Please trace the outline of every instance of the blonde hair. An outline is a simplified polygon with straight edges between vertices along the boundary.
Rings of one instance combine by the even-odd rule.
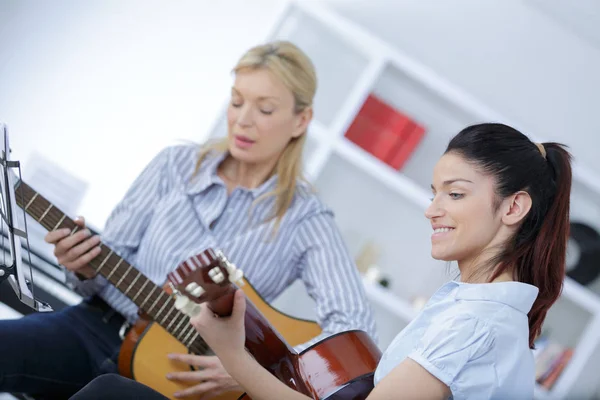
[[[247,51],[239,60],[232,72],[236,73],[243,70],[267,69],[281,80],[294,96],[294,112],[299,113],[312,106],[317,84],[316,72],[313,64],[309,57],[295,45],[288,41],[275,41],[265,44],[256,46]],[[259,197],[256,201],[272,196],[276,197],[276,206],[274,212],[265,222],[276,218],[274,232],[276,232],[282,219],[292,202],[296,191],[297,180],[305,180],[302,171],[302,153],[306,138],[306,131],[302,135],[291,139],[282,153],[274,169],[278,177],[276,189]],[[229,145],[229,134],[226,137],[203,146],[199,154],[194,174],[198,172],[203,161],[212,150],[221,153],[228,151]]]

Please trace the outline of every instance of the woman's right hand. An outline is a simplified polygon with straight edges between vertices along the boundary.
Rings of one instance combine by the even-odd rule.
[[[79,217],[74,221],[81,229],[70,236],[71,230],[64,228],[49,232],[45,237],[46,242],[54,245],[54,255],[56,256],[58,263],[62,265],[69,270],[90,278],[94,277],[96,273],[94,269],[88,263],[100,253],[101,249],[99,245],[101,240],[99,235],[91,236],[91,232],[85,228],[85,221],[83,217]]]

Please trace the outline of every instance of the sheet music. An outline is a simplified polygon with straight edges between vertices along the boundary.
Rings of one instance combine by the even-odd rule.
[[[67,215],[76,218],[79,207],[88,189],[88,183],[74,176],[54,162],[37,153],[33,153],[26,163],[23,163],[22,171],[23,175],[23,180]],[[53,246],[45,242],[43,239],[47,233],[46,229],[35,220],[27,216],[27,225],[29,232],[29,238],[31,247],[40,253],[46,256],[50,259],[54,259]]]

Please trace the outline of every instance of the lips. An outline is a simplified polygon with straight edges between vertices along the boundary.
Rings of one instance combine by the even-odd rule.
[[[252,147],[255,142],[249,138],[241,135],[235,135],[234,138],[235,146],[240,149],[246,150]]]
[[[235,137],[236,141],[240,141],[241,142],[250,144],[254,143],[254,140],[251,140],[250,138],[240,135],[236,135]]]

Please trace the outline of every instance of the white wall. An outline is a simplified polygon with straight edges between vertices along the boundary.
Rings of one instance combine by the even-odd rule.
[[[49,158],[90,184],[78,213],[86,215],[91,222],[101,227],[108,213],[143,166],[161,148],[177,139],[201,140],[221,107],[230,81],[229,70],[244,50],[265,38],[286,0],[224,0],[217,2],[186,0],[173,1],[141,0],[91,2],[56,0],[52,2],[0,0],[0,120],[10,125],[14,157],[22,161],[25,175],[36,153]],[[577,159],[590,168],[600,170],[596,149],[600,147],[600,120],[594,117],[600,91],[600,53],[594,42],[594,4],[588,0],[582,8],[590,16],[577,32],[575,10],[565,18],[556,0],[541,7],[540,1],[512,0],[457,0],[442,2],[435,0],[306,0],[326,3],[419,60],[537,136],[569,143]]]
[[[88,184],[88,190],[77,212],[86,216],[92,224],[102,227],[108,214],[143,167],[159,149],[179,139],[201,141],[226,98],[231,80],[230,70],[245,50],[264,40],[286,0],[226,0],[214,1],[192,0],[165,1],[153,0],[104,0],[99,2],[67,0],[41,1],[0,0],[0,120],[9,126],[14,158],[20,160],[25,177],[37,154],[52,160]]]
[[[600,158],[597,154],[600,147],[600,119],[596,116],[600,98],[600,51],[594,38],[600,38],[600,25],[593,22],[600,20],[600,3],[592,0],[581,2],[555,0],[541,7],[545,0],[455,0],[449,1],[425,0],[324,0],[343,15],[357,22],[379,37],[422,62],[442,76],[465,90],[521,127],[541,138],[566,142],[578,160],[587,167],[600,172]],[[581,27],[575,22],[581,20]]]

